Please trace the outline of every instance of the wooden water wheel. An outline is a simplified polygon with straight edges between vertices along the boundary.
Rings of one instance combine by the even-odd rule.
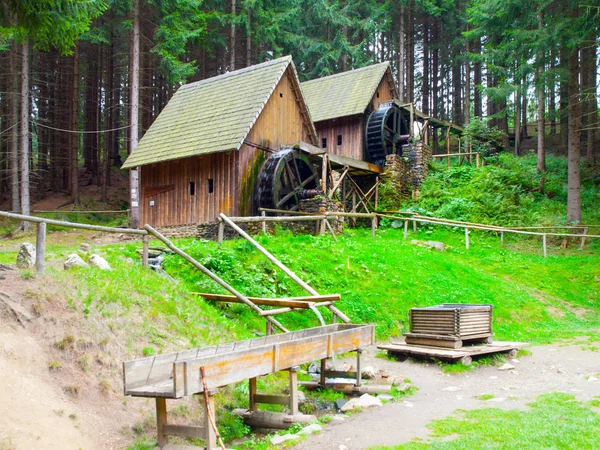
[[[321,194],[318,171],[305,154],[293,149],[284,149],[270,156],[263,165],[259,174],[257,182],[257,203],[259,207],[290,210],[297,210],[300,205],[300,201]]]
[[[401,146],[408,143],[409,135],[409,128],[407,122],[399,108],[392,103],[380,104],[379,109],[375,111],[369,116],[366,127],[366,155],[370,161],[382,167],[385,164],[386,156],[392,154],[401,154]]]

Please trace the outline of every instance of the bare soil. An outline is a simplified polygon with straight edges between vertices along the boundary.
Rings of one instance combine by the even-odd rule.
[[[581,349],[583,341],[531,347],[532,354],[507,362],[515,366],[516,370],[502,371],[493,366],[479,366],[469,372],[457,374],[445,374],[435,362],[414,361],[398,362],[375,357],[376,349],[371,347],[364,355],[363,367],[368,365],[387,371],[391,377],[409,378],[418,389],[415,395],[409,396],[399,402],[389,403],[363,411],[345,419],[342,423],[326,425],[323,433],[311,436],[293,448],[302,449],[339,450],[341,445],[350,450],[357,450],[376,445],[395,445],[415,439],[427,439],[429,432],[427,424],[434,420],[443,418],[451,414],[457,409],[499,408],[506,409],[524,408],[539,395],[551,392],[565,392],[573,394],[578,400],[587,401],[600,394],[600,380],[587,381],[589,377],[600,378],[600,357],[599,352]],[[479,399],[483,395],[494,395],[488,400]]]

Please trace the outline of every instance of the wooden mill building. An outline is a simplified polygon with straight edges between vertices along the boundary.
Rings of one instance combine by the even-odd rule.
[[[378,109],[380,104],[391,102],[397,97],[396,89],[389,62],[385,62],[301,83],[302,89],[319,137],[319,147],[331,154],[353,158],[359,160],[365,160],[364,150],[365,144],[365,128],[369,113]]]
[[[282,144],[292,144],[302,141],[317,145],[317,135],[302,94],[296,70],[291,56],[281,58],[182,86],[169,102],[140,141],[139,145],[126,161],[122,168],[140,167],[140,221],[157,227],[214,221],[221,212],[232,216],[249,215],[252,211],[254,184],[262,163],[272,150],[278,150]]]

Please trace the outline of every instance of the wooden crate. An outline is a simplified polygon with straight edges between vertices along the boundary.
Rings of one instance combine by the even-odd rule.
[[[475,340],[488,340],[492,335],[492,305],[467,304],[444,304],[425,308],[412,308],[409,313],[410,325],[410,333],[405,334],[407,344],[431,345],[443,347],[460,348],[464,341]]]

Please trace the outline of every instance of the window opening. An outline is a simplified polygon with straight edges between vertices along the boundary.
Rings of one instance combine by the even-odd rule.
[[[322,138],[322,148],[326,148],[327,146],[327,138]]]
[[[214,185],[213,180],[211,177],[209,180],[208,178],[208,193],[213,193],[214,189]]]
[[[190,196],[194,196],[196,194],[195,187],[195,182],[189,182],[189,194]]]
[[[338,146],[342,145],[342,136],[341,134],[337,136],[337,144]]]

